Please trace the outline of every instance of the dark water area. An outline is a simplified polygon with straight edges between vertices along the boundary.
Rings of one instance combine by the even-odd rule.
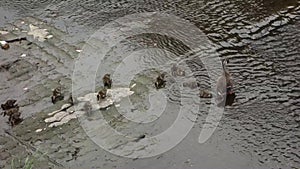
[[[214,0],[210,1],[184,0],[165,1],[155,0],[150,1],[124,0],[93,1],[89,0],[68,0],[64,1],[54,0],[49,1],[45,0],[38,1],[14,0],[10,1],[0,0],[0,27],[16,19],[26,16],[36,17],[70,35],[64,40],[70,44],[76,44],[88,40],[91,35],[108,23],[126,15],[147,12],[160,12],[175,15],[188,21],[193,24],[206,35],[208,39],[216,48],[216,52],[220,59],[229,59],[228,69],[232,75],[237,96],[236,101],[233,106],[225,107],[225,112],[217,129],[208,141],[202,144],[197,142],[200,131],[204,124],[210,103],[206,100],[202,102],[196,123],[189,134],[178,146],[164,154],[156,157],[139,160],[128,160],[108,154],[112,161],[97,161],[89,155],[83,156],[81,163],[73,162],[70,166],[75,168],[81,166],[111,168],[230,168],[285,168],[300,169],[300,49],[300,3],[296,0]],[[176,39],[157,34],[142,34],[128,39],[121,43],[117,44],[115,48],[109,51],[107,60],[109,64],[100,69],[99,78],[105,71],[111,71],[119,62],[114,55],[121,54],[148,47],[157,47],[161,49],[166,49],[177,56],[187,53],[189,48]],[[128,133],[141,133],[145,131],[150,135],[155,135],[163,131],[170,125],[176,117],[171,112],[178,108],[176,106],[179,97],[174,89],[168,89],[167,93],[170,103],[168,109],[157,124],[141,125],[129,122],[122,130]],[[134,106],[141,110],[149,105],[148,101],[143,102],[149,93],[151,78],[156,78],[150,75],[152,70],[141,72],[133,78],[137,86],[137,93],[141,94],[131,97]],[[185,61],[193,77],[200,88],[211,89],[211,84],[208,73],[202,62],[185,55],[185,58],[179,56],[179,61]],[[149,65],[165,61],[160,58],[148,59]],[[109,114],[115,114],[117,110],[111,109],[104,115],[106,119],[111,118]],[[73,70],[62,71],[68,78]],[[66,65],[73,65],[73,60],[67,60]],[[125,80],[129,77],[119,77],[119,81]],[[180,29],[173,28],[175,32]]]

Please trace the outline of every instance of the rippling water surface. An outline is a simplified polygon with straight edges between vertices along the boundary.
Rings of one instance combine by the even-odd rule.
[[[145,12],[161,12],[178,16],[187,20],[195,25],[205,34],[216,49],[215,54],[221,58],[229,60],[228,68],[233,77],[237,95],[236,102],[232,107],[226,108],[222,120],[213,136],[204,144],[197,143],[198,137],[207,115],[207,111],[210,105],[210,100],[201,100],[197,121],[190,134],[178,147],[163,155],[155,158],[128,162],[122,167],[172,168],[300,168],[300,88],[299,84],[300,78],[300,7],[298,1],[290,0],[225,0],[199,1],[195,0],[153,1],[116,0],[102,1],[83,0],[51,1],[36,1],[32,3],[17,0],[9,1],[1,0],[1,7],[17,12],[12,16],[33,15],[72,35],[67,41],[72,44],[86,39],[102,26],[120,17],[130,14]],[[201,55],[202,50],[186,56],[189,48],[177,40],[157,34],[143,34],[125,39],[110,50],[105,59],[106,66],[100,67],[97,75],[100,83],[102,75],[106,72],[112,72],[121,62],[122,54],[132,54],[132,59],[126,62],[125,67],[136,65],[134,56],[141,56],[132,52],[151,47],[165,49],[170,52],[169,58],[153,57],[143,58],[143,62],[149,65],[156,65],[160,63],[167,63],[167,65],[156,69],[149,69],[142,66],[132,70],[135,74],[129,84],[137,84],[134,95],[130,97],[132,105],[124,108],[133,112],[144,112],[150,108],[149,97],[156,94],[152,84],[159,71],[169,71],[173,63],[180,62],[179,66],[187,72],[186,78],[167,78],[170,87],[161,91],[167,98],[168,103],[165,111],[158,121],[147,124],[139,124],[131,121],[114,128],[130,134],[143,133],[154,136],[169,127],[175,119],[178,106],[181,97],[178,86],[171,84],[179,84],[175,81],[188,82],[192,88],[196,85],[201,89],[211,90],[211,83],[208,73],[204,64],[192,56]],[[116,109],[113,108],[104,113],[104,117],[109,120],[118,116]],[[128,77],[116,76],[116,84],[121,85]],[[153,107],[152,111],[160,111],[159,107]],[[165,102],[159,97],[154,99]],[[180,29],[173,28],[175,32]],[[157,119],[154,115],[152,121]]]

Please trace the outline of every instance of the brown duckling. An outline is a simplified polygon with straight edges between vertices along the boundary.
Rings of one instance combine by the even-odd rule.
[[[110,89],[112,85],[112,79],[110,78],[110,74],[105,74],[103,78],[102,78],[104,86],[104,87],[108,87],[106,88]]]
[[[177,66],[175,65],[177,64],[173,64],[173,65],[171,69],[172,75],[175,76],[185,76],[185,71],[180,68]]]
[[[12,126],[14,126],[18,124],[22,121],[22,118],[20,118],[21,114],[19,111],[19,107],[13,107],[15,108],[11,108],[3,112],[3,116],[7,116],[5,115],[9,116],[9,124]]]
[[[107,90],[108,89],[104,88],[100,90],[97,95],[97,100],[99,101],[101,99],[105,99],[106,98]]]
[[[64,97],[61,92],[61,87],[58,87],[56,88],[52,91],[53,93],[51,97],[52,103],[55,104],[56,102],[64,99]]]
[[[233,90],[233,82],[231,78],[231,76],[229,72],[226,67],[226,64],[229,62],[226,60],[225,59],[222,63],[223,70],[223,74],[219,78],[217,82],[217,105],[220,106],[224,105],[225,106],[229,105],[230,106],[232,105],[236,96],[234,91]]]
[[[164,80],[165,76],[165,73],[163,73],[159,75],[156,80],[155,85],[156,89],[164,88],[166,84],[166,81]]]
[[[18,105],[14,103],[18,102],[16,101],[18,100],[10,99],[8,100],[3,104],[1,104],[1,108],[4,110],[7,110],[13,108],[18,107]]]
[[[200,98],[212,98],[212,95],[209,91],[205,90],[201,90],[199,94]]]

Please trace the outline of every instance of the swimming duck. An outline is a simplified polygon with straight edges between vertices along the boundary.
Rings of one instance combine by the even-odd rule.
[[[233,90],[233,82],[230,74],[226,67],[226,66],[228,62],[229,61],[226,60],[222,61],[223,74],[220,76],[217,82],[217,105],[220,106],[227,106],[227,105],[231,106],[233,103],[236,96],[234,91]]]
[[[110,89],[112,85],[112,79],[110,78],[110,74],[105,74],[103,78],[102,78],[104,86],[104,87],[108,87],[106,88]]]
[[[185,71],[180,68],[177,66],[175,65],[177,64],[173,64],[173,65],[171,69],[172,75],[175,76],[185,76]]]
[[[165,76],[165,73],[163,73],[159,75],[156,79],[155,85],[156,89],[164,88],[166,84],[166,81],[164,80]]]
[[[51,99],[53,104],[54,104],[58,101],[63,100],[64,97],[61,92],[61,87],[59,87],[55,88],[52,92],[52,94]]]

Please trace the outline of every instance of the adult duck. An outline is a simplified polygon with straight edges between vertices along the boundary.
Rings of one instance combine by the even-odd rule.
[[[217,102],[217,106],[221,107],[222,106],[231,106],[233,103],[236,96],[234,91],[233,90],[233,82],[230,74],[226,66],[227,66],[228,61],[227,60],[223,60],[222,63],[223,72],[221,76],[219,78],[217,82],[217,96],[216,100]]]

